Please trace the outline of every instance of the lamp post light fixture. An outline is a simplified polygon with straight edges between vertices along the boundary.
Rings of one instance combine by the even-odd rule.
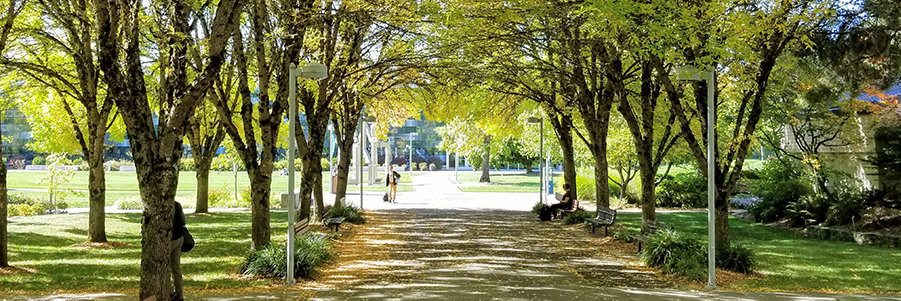
[[[715,66],[711,66],[706,72],[702,72],[698,68],[691,66],[683,66],[676,69],[676,77],[677,81],[696,81],[707,80],[707,156],[708,190],[708,234],[709,238],[708,255],[708,282],[707,287],[712,289],[716,287],[715,278],[715,194],[716,190],[715,185],[715,148],[715,101],[714,96],[716,76],[715,70]]]
[[[544,180],[545,173],[542,164],[542,157],[544,153],[543,146],[543,137],[544,133],[543,126],[543,118],[529,117],[526,121],[531,124],[540,123],[540,149],[538,158],[539,168],[539,201],[543,204],[545,204],[546,194],[544,193],[545,189],[545,178]]]
[[[295,137],[296,97],[296,78],[299,76],[307,79],[320,80],[326,78],[328,74],[328,68],[321,64],[312,62],[298,69],[295,64],[291,64],[289,72],[289,110],[288,115],[289,119],[288,182],[288,195],[290,200],[288,207],[287,248],[287,271],[285,281],[287,285],[292,285],[295,283],[294,272],[294,238],[295,207],[297,203],[297,198],[294,187],[295,175],[295,163],[296,142]]]

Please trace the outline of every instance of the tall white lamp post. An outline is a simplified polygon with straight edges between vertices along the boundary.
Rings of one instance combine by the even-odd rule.
[[[375,117],[369,116],[364,117],[361,111],[360,120],[360,131],[359,138],[360,136],[359,149],[359,161],[358,180],[360,192],[360,210],[364,209],[363,208],[363,185],[362,181],[363,171],[363,163],[365,163],[363,156],[363,150],[365,146],[364,133],[365,126],[363,122],[374,122],[376,121]],[[373,164],[372,160],[370,160],[370,164]],[[370,155],[370,159],[372,158]]]
[[[698,68],[691,66],[683,66],[676,70],[678,81],[696,81],[707,80],[707,100],[708,104],[707,121],[707,159],[708,181],[708,234],[709,238],[708,255],[708,281],[707,288],[716,288],[715,279],[715,191],[715,151],[715,102],[714,96],[716,75],[715,70],[715,66],[711,66],[707,72],[702,72]]]
[[[334,126],[332,123],[328,123],[327,129],[329,132],[329,169],[330,193],[334,193],[334,168],[333,164],[334,142],[336,142],[332,139],[334,130]]]
[[[292,285],[295,283],[294,272],[294,235],[295,209],[297,202],[297,198],[294,187],[295,175],[295,163],[296,142],[295,137],[296,97],[296,78],[299,76],[307,79],[320,80],[326,78],[328,74],[328,68],[320,63],[312,62],[298,69],[295,64],[291,64],[289,72],[289,110],[288,114],[289,124],[288,177],[288,195],[290,200],[288,207],[287,249],[287,272],[285,281],[287,285]]]
[[[540,150],[538,158],[540,179],[539,180],[539,200],[543,205],[545,202],[546,194],[544,193],[545,189],[545,182],[544,175],[545,177],[545,172],[542,167],[542,157],[544,153],[543,148],[543,133],[544,135],[543,126],[543,118],[530,117],[526,120],[531,124],[538,123],[540,124]]]

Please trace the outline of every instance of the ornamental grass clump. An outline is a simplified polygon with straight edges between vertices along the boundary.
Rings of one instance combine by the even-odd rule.
[[[584,223],[586,218],[592,218],[593,216],[592,214],[586,211],[581,208],[579,208],[576,212],[570,213],[563,218],[563,224],[565,225],[580,224]]]
[[[751,249],[743,245],[731,245],[726,248],[717,248],[716,255],[717,267],[728,270],[746,274],[752,273],[755,265],[754,253]]]
[[[678,232],[671,230],[662,230],[657,232],[649,238],[645,248],[641,254],[641,260],[647,265],[660,268],[663,273],[684,277],[691,281],[699,281],[705,278],[707,274],[706,270],[707,256],[706,246],[696,239]]]
[[[365,219],[362,216],[358,208],[354,207],[351,205],[344,205],[339,203],[329,208],[325,208],[327,213],[324,217],[325,218],[341,217],[345,218],[345,221],[356,224],[360,224],[365,223]]]
[[[295,240],[294,249],[294,278],[300,277],[307,278],[313,277],[321,266],[334,260],[335,255],[328,240],[321,236],[317,235],[308,234],[299,237]],[[274,278],[284,278],[286,274],[287,264],[285,259],[287,253],[285,245],[269,245],[252,252],[245,260],[239,268],[239,273],[246,275]]]

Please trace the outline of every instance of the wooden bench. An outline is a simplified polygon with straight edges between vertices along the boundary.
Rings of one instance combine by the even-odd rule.
[[[591,226],[592,233],[595,233],[595,228],[601,226],[605,226],[605,236],[609,235],[608,234],[608,227],[614,223],[615,221],[617,211],[610,209],[606,208],[602,208],[597,212],[597,216],[594,218],[589,218],[584,221]]]
[[[642,249],[642,244],[647,242],[652,235],[659,230],[664,229],[672,230],[673,228],[672,226],[657,222],[653,222],[648,224],[648,233],[645,234],[631,235],[630,236],[632,239],[638,242],[638,252],[640,253]]]
[[[561,213],[560,216],[561,219],[566,217],[568,214],[577,212],[580,208],[579,207],[579,201],[574,199],[573,202],[571,209],[564,210],[560,210]]]
[[[323,219],[323,223],[327,225],[330,228],[334,227],[334,231],[338,232],[338,227],[345,221],[345,217],[334,217],[332,218],[328,218],[324,220]]]
[[[296,236],[305,234],[311,230],[311,226],[308,218],[307,218],[295,223],[295,234]]]

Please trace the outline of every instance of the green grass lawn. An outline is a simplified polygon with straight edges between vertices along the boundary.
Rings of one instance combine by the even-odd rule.
[[[110,248],[88,248],[71,246],[86,240],[87,214],[62,214],[9,219],[9,252],[10,264],[16,267],[33,270],[33,273],[20,273],[0,276],[0,292],[38,293],[89,292],[136,291],[139,286],[141,249],[141,214],[107,214],[106,225],[108,240],[127,243],[133,246]],[[279,284],[282,280],[258,280],[235,277],[234,272],[249,252],[251,219],[250,212],[229,212],[203,216],[188,216],[187,225],[196,240],[196,247],[183,255],[182,265],[186,290],[242,288]],[[287,225],[285,211],[272,211],[271,216],[272,242],[284,243],[284,230]]]
[[[109,206],[114,204],[116,200],[131,196],[140,196],[135,172],[123,172],[113,171],[106,173],[106,204]],[[66,200],[69,207],[88,207],[87,193],[88,171],[78,171],[70,182],[60,186],[64,189],[83,191],[81,196],[67,192]],[[36,171],[10,171],[8,175],[8,187],[12,189],[47,189],[47,184],[36,184],[46,172]],[[234,191],[235,183],[234,172],[225,172],[211,171],[209,184],[210,189],[224,190],[230,194]],[[195,198],[197,181],[194,172],[180,172],[177,197]],[[272,176],[271,190],[275,193],[287,192],[288,178],[275,171]],[[239,194],[250,184],[246,172],[237,172],[237,186]],[[398,188],[398,192],[413,192],[413,187],[403,183],[412,183],[410,178],[405,173]],[[21,194],[29,196],[47,198],[49,194],[45,191],[11,191],[12,194]],[[386,191],[384,184],[366,185],[364,181],[364,191],[372,192],[377,191]],[[329,183],[329,172],[323,172],[323,189],[328,199]],[[359,191],[359,186],[350,185],[348,191]],[[297,178],[299,186],[299,174]]]
[[[481,172],[475,172],[467,171],[458,173],[458,185],[460,189],[465,192],[538,192],[539,188],[539,174],[534,174],[526,175],[525,172],[517,172],[513,173],[509,172],[502,173],[498,172],[491,172],[490,177],[491,183],[478,183],[481,176]]]
[[[751,248],[756,254],[757,265],[756,270],[765,276],[730,285],[725,289],[780,291],[820,291],[874,293],[901,293],[901,251],[895,248],[869,246],[846,242],[826,241],[807,238],[793,232],[733,218],[730,218],[731,235],[733,243],[743,244]],[[658,220],[674,226],[676,230],[693,234],[706,243],[707,231],[707,212],[679,212],[677,213],[658,213]],[[634,229],[640,228],[640,213],[620,213],[616,222]]]

